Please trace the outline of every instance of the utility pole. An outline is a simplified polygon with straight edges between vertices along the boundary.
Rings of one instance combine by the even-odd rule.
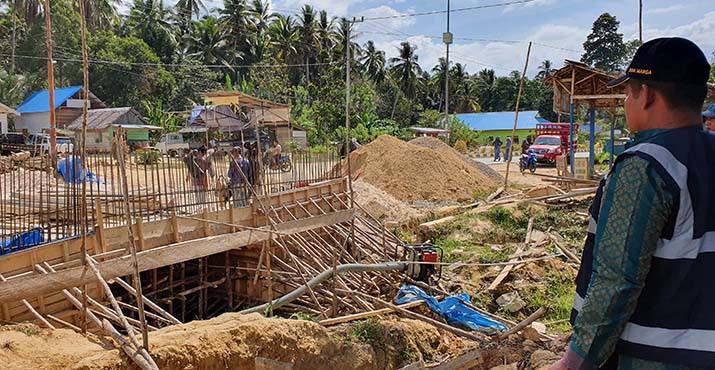
[[[642,46],[643,42],[642,22],[643,10],[643,1],[641,0],[639,2],[639,37],[640,43]]]
[[[532,42],[529,42],[524,69],[521,77],[516,103],[515,112],[515,116],[513,129],[511,135],[511,144],[509,148],[505,153],[505,158],[507,162],[507,166],[504,181],[504,189],[508,189],[508,183],[509,173],[511,161],[511,155],[514,148],[514,139],[518,121],[520,102],[523,90],[524,81],[527,73],[531,50],[532,48]],[[574,152],[571,149],[570,152]],[[573,166],[573,159],[572,164]]]
[[[48,77],[48,98],[50,118],[50,149],[49,147],[52,168],[56,170],[57,168],[57,158],[56,135],[56,120],[54,94],[54,76],[52,50],[51,25],[51,19],[50,0],[44,0],[45,8],[46,34],[47,55]]]
[[[450,64],[449,57],[449,48],[453,41],[453,36],[450,30],[450,26],[451,0],[447,0],[447,31],[443,35],[443,41],[446,46],[446,56],[445,79],[445,118],[444,129],[447,130],[448,129],[449,115],[449,68]]]

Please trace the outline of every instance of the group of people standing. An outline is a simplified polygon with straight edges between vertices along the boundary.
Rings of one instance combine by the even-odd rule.
[[[226,179],[228,191],[226,199],[233,199],[233,207],[243,207],[247,205],[250,198],[251,188],[257,182],[255,174],[259,173],[258,162],[258,152],[256,146],[245,143],[244,146],[237,146],[232,148],[229,153],[229,164]],[[206,195],[209,190],[209,178],[216,178],[213,162],[209,157],[207,148],[203,146],[191,151],[183,157],[183,162],[187,167],[186,181],[192,184],[196,204],[202,205],[206,203]]]
[[[502,142],[500,138],[496,137],[494,141],[494,161],[497,162],[501,161],[501,150]],[[510,161],[513,155],[512,150],[512,144],[511,137],[506,137],[506,143],[504,153],[504,161]],[[526,153],[528,149],[531,145],[531,143],[528,138],[523,140],[521,145],[522,153]],[[515,144],[518,144],[518,139],[515,138]]]

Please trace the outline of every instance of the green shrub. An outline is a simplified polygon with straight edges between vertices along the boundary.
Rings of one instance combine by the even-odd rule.
[[[326,145],[316,145],[309,148],[310,153],[325,153],[329,151],[331,149]]]
[[[148,165],[152,165],[156,164],[160,161],[161,155],[160,151],[155,150],[145,149],[141,149],[136,152],[137,157],[136,158],[137,164]]]

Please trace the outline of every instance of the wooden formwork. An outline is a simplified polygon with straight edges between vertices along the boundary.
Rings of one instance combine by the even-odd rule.
[[[189,217],[172,214],[172,218],[156,221],[143,221],[139,219],[132,225],[137,246],[139,271],[153,271],[155,286],[157,281],[157,270],[163,268],[173,271],[174,265],[198,259],[200,263],[209,264],[208,256],[226,253],[227,274],[229,260],[238,267],[248,264],[240,262],[240,255],[229,255],[237,250],[260,249],[264,242],[271,242],[272,232],[258,230],[271,224],[270,228],[284,235],[292,235],[351,221],[355,214],[346,204],[346,179],[337,179],[255,199],[252,207],[235,208],[211,212],[206,211]],[[37,319],[23,299],[41,315],[54,317],[77,325],[79,312],[64,296],[61,289],[84,286],[90,297],[102,302],[102,291],[92,273],[84,270],[80,262],[81,241],[78,237],[54,242],[0,257],[0,273],[7,281],[0,281],[0,305],[3,320],[7,322],[33,321]],[[86,239],[87,251],[93,257],[106,280],[130,275],[132,267],[128,252],[129,241],[126,227],[102,228],[102,213],[95,214],[98,224]],[[237,293],[252,295],[259,299],[265,299],[265,289],[259,285],[236,284]],[[36,266],[46,262],[57,272],[40,273]],[[262,206],[272,208],[274,215],[270,221]]]

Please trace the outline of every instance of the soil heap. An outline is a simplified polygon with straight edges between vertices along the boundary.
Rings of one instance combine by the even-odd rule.
[[[473,166],[488,176],[494,181],[500,183],[504,181],[503,176],[498,172],[486,164],[470,159],[445,143],[441,140],[433,137],[420,137],[410,140],[410,143],[435,150],[447,156],[452,157],[456,160],[461,160],[468,164]]]
[[[433,149],[406,142],[384,134],[371,143],[364,146],[351,154],[352,176],[383,190],[403,202],[426,201],[434,202],[451,201],[464,202],[472,199],[475,191],[493,188],[496,184],[492,178],[477,167],[467,162],[464,157],[451,149]]]
[[[438,359],[459,353],[470,342],[465,342],[449,333],[442,333],[434,327],[419,321],[395,318],[346,325],[328,330],[314,322],[302,320],[269,319],[256,314],[246,315],[227,313],[211,320],[190,322],[182,326],[171,326],[150,333],[150,352],[160,369],[193,369],[197,370],[226,369],[254,370],[256,356],[293,364],[295,370],[329,369],[360,370],[396,369],[414,361]],[[68,329],[40,329],[32,323],[0,327],[0,356],[3,360],[2,369],[9,370],[41,369],[50,370],[70,369],[75,370],[132,370],[137,369],[123,353],[110,347],[104,348],[97,339],[88,339]],[[364,325],[351,330],[359,336],[351,335],[350,325]]]

